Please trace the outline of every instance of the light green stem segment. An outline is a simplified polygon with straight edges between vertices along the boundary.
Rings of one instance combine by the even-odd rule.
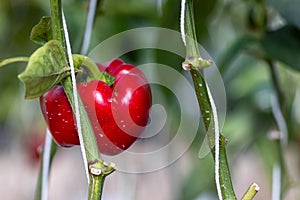
[[[27,62],[29,61],[29,57],[12,57],[14,58],[10,58],[0,61],[0,68],[7,65],[17,62]]]
[[[186,39],[186,47],[188,47],[186,50],[186,52],[187,58],[192,57],[201,57],[200,54],[199,50],[198,45],[196,34],[194,18],[193,5],[193,0],[187,0],[186,5],[185,17],[185,21]]]
[[[258,185],[255,183],[253,183],[248,189],[244,195],[241,200],[252,200],[260,189]]]
[[[193,6],[193,0],[187,0],[186,4],[185,19],[185,23],[186,37],[186,60],[187,64],[192,64],[194,68],[201,69],[211,66],[212,62],[209,60],[202,59],[199,49],[197,39],[195,27],[194,17]]]

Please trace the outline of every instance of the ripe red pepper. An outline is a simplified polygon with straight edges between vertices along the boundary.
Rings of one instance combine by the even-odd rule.
[[[126,63],[119,59],[116,59],[105,65],[98,64],[100,71],[105,71],[116,78],[113,85],[109,86],[101,80],[95,80],[90,82],[77,84],[78,90],[94,131],[98,146],[100,152],[107,155],[115,155],[129,148],[139,136],[147,124],[149,117],[149,112],[152,102],[151,90],[148,82],[143,72],[134,66]],[[40,103],[42,112],[47,124],[54,139],[60,146],[67,147],[79,144],[79,139],[73,113],[62,86],[58,85],[40,97]]]

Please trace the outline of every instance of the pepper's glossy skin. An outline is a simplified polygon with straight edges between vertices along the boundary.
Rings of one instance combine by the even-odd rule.
[[[77,85],[80,96],[87,112],[94,131],[98,146],[100,152],[107,155],[115,155],[129,148],[136,140],[142,132],[147,124],[149,117],[149,112],[152,102],[151,90],[145,75],[139,69],[132,65],[124,63],[121,59],[115,59],[109,63],[102,65],[98,64],[100,71],[104,70],[116,78],[114,84],[110,87],[102,81],[98,80],[85,83],[78,83]],[[62,86],[56,86],[40,98],[41,109],[54,140],[60,145],[66,147],[79,144],[78,136],[72,109],[63,90]]]

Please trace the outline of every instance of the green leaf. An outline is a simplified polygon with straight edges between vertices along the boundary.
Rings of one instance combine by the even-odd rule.
[[[296,70],[300,70],[300,30],[297,28],[293,26],[285,26],[275,31],[267,32],[265,36],[261,39],[261,45],[267,56],[272,59],[280,61],[288,65],[294,69]]]
[[[55,40],[51,40],[43,46],[38,49],[31,55],[25,71],[21,73],[18,77],[25,85],[25,98],[30,99],[37,98],[57,84],[64,78],[69,75],[70,71],[64,52],[64,50],[59,41]]]
[[[51,19],[51,17],[47,16],[43,16],[37,25],[34,26],[31,31],[30,38],[35,43],[43,45],[44,44],[52,39]]]

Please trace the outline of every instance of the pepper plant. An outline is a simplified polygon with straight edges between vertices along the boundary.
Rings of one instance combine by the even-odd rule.
[[[99,154],[115,155],[127,149],[139,136],[148,122],[148,116],[151,105],[151,89],[144,74],[137,68],[119,59],[113,60],[109,63],[98,63],[86,56],[96,13],[103,15],[102,11],[95,9],[104,2],[90,1],[87,25],[81,50],[81,54],[72,54],[68,33],[61,0],[50,0],[50,16],[44,16],[37,25],[32,28],[30,39],[37,44],[41,46],[32,53],[30,57],[19,57],[4,59],[0,64],[2,66],[17,62],[27,62],[26,68],[18,77],[25,85],[25,99],[40,98],[41,110],[49,129],[46,138],[42,161],[36,190],[35,199],[47,199],[49,169],[57,149],[57,144],[66,147],[80,145],[89,186],[88,199],[101,199],[103,186],[106,176],[115,170],[114,164],[104,162]],[[262,0],[253,0],[241,2],[228,2],[224,8],[223,12],[229,11],[239,4],[247,4],[246,18],[247,22],[245,34],[235,40],[230,48],[224,50],[222,57],[217,62],[222,75],[226,73],[231,65],[234,58],[243,53],[265,64],[269,72],[275,96],[275,102],[272,108],[278,134],[273,141],[275,145],[275,161],[272,165],[275,172],[280,169],[281,174],[273,179],[273,185],[278,186],[273,198],[283,198],[289,185],[289,179],[284,157],[284,152],[291,137],[297,139],[293,125],[289,120],[292,110],[286,99],[286,88],[281,83],[281,75],[278,71],[278,61],[294,69],[299,71],[299,22],[276,0],[272,3]],[[237,199],[231,177],[230,167],[227,158],[227,144],[230,138],[226,138],[219,126],[217,110],[214,97],[204,75],[204,71],[212,65],[213,61],[204,59],[199,51],[197,38],[202,41],[200,33],[205,21],[209,3],[204,5],[203,1],[184,0],[180,1],[166,1],[165,7],[159,7],[159,14],[151,17],[152,21],[161,21],[159,25],[176,27],[179,20],[174,20],[173,11],[166,14],[162,11],[166,8],[179,13],[178,7],[181,2],[181,11],[180,28],[183,42],[186,47],[186,58],[182,64],[183,69],[188,71],[193,82],[208,139],[207,143],[214,161],[215,191],[219,199]],[[269,5],[273,6],[287,22],[277,29],[270,28],[272,20],[272,11],[268,10]],[[113,121],[114,110],[110,109],[115,101],[125,101],[132,89],[137,89],[137,92],[129,95],[133,102],[128,102],[120,107],[115,105],[114,109],[126,114]],[[253,183],[245,193],[242,199],[253,199],[259,189],[257,184]],[[119,12],[127,13],[126,1],[111,1],[110,5],[120,4],[113,12]],[[134,4],[140,12],[136,12],[134,18],[148,12],[145,5]],[[114,95],[112,89],[117,89],[121,96]],[[97,134],[99,128],[101,133],[106,131],[107,135]],[[126,126],[126,131],[121,130],[119,126]],[[95,102],[98,108],[86,109],[92,107]],[[263,158],[270,157],[270,154],[263,154]],[[101,103],[99,96],[106,98]],[[133,120],[127,121],[128,114]],[[105,30],[101,30],[101,35],[105,35]],[[124,135],[128,131],[133,135]],[[213,5],[217,1],[211,1]],[[202,2],[204,7],[199,6]]]
[[[107,164],[100,158],[100,152],[109,155],[115,155],[128,148],[137,138],[147,123],[151,104],[151,91],[146,79],[142,72],[134,66],[117,59],[106,65],[96,64],[84,55],[72,55],[68,33],[61,1],[57,0],[50,0],[51,17],[44,16],[32,30],[30,37],[32,41],[42,45],[29,58],[19,57],[4,60],[1,65],[22,61],[28,62],[26,70],[19,75],[19,79],[25,84],[25,99],[31,99],[40,97],[41,109],[54,139],[57,144],[66,147],[81,144],[89,185],[88,199],[101,199],[103,184],[106,176],[114,171],[114,163]],[[40,173],[36,195],[36,199],[43,199],[46,188],[42,184],[47,175]],[[52,150],[49,162],[42,162],[41,172],[50,165],[55,152],[55,143],[47,143]],[[77,94],[75,73],[82,82],[78,86],[81,99]],[[122,123],[126,130],[121,130],[117,123]],[[112,110],[118,110],[117,116],[113,116]],[[133,117],[133,122],[127,119]],[[113,84],[113,93],[110,87]],[[127,132],[133,134],[128,136]],[[75,119],[72,117],[75,112]]]

